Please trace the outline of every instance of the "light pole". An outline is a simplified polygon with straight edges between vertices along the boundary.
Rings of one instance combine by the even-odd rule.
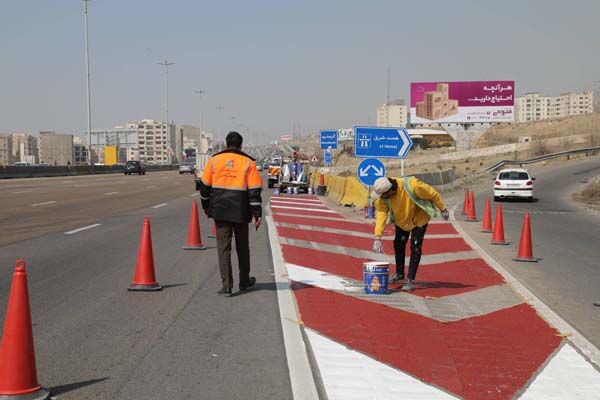
[[[83,0],[84,8],[84,25],[85,47],[86,80],[87,88],[87,116],[88,138],[88,164],[92,166],[91,133],[91,102],[90,79],[89,55],[88,34],[88,0]]]
[[[168,84],[168,67],[174,64],[169,62],[166,60],[163,62],[156,63],[165,67],[165,111],[166,115],[165,126],[167,135],[168,147],[170,151],[169,155],[171,158],[173,150],[171,148],[171,140],[169,126],[169,108],[168,103],[169,105]],[[170,159],[170,164],[172,161]]]
[[[203,129],[203,123],[202,104],[202,95],[207,93],[205,92],[207,91],[199,90],[194,90],[193,92],[196,94],[198,94],[200,98],[200,130],[202,133]]]

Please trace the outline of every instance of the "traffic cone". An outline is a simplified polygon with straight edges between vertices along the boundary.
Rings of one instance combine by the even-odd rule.
[[[206,248],[201,241],[201,236],[198,217],[197,204],[193,199],[192,201],[192,208],[189,223],[188,235],[186,244],[182,248],[186,250],[205,250]]]
[[[216,225],[214,222],[213,224],[211,233],[207,235],[210,238],[216,238]]]
[[[35,354],[30,309],[25,261],[20,258],[16,263],[10,290],[2,338],[0,345],[0,399],[13,399],[17,400],[34,399],[45,399],[49,398],[49,392],[38,384],[37,378]]]
[[[327,189],[325,182],[325,178],[323,173],[320,173],[319,176],[319,184],[317,188],[316,194],[320,196],[325,196]]]
[[[491,217],[491,205],[489,197],[486,201],[482,226],[481,232],[489,233],[493,232],[492,228]]]
[[[521,233],[520,241],[517,256],[512,259],[516,261],[527,262],[538,262],[537,258],[533,257],[532,248],[532,244],[530,222],[530,216],[529,212],[525,212]]]
[[[475,222],[479,221],[476,216],[475,203],[474,198],[474,194],[473,192],[469,192],[469,199],[468,204],[467,217],[464,221],[471,222]]]
[[[494,245],[508,245],[509,243],[505,241],[503,223],[502,206],[498,203],[496,210],[496,218],[494,224],[494,228],[492,237],[490,243]]]
[[[469,200],[469,189],[465,189],[465,195],[463,203],[463,209],[461,213],[463,215],[467,215],[468,206]]]
[[[133,281],[131,285],[128,288],[129,291],[155,291],[162,290],[162,286],[157,282],[155,277],[152,244],[150,222],[147,216],[144,220],[140,243]]]

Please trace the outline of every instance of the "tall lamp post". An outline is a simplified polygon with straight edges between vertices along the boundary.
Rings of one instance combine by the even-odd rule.
[[[200,98],[200,130],[202,133],[203,129],[203,122],[202,103],[202,95],[207,93],[203,90],[194,90],[193,92],[196,94],[198,94]]]
[[[169,155],[171,158],[173,151],[170,146],[171,140],[169,126],[170,126],[169,121],[169,111],[168,78],[168,67],[175,64],[166,60],[163,62],[156,63],[165,67],[165,116],[166,120],[165,121],[165,125],[167,136],[168,144],[169,142],[168,148],[170,151]],[[173,161],[169,159],[170,163]]]
[[[88,0],[83,0],[84,8],[84,25],[85,47],[86,80],[87,90],[87,116],[88,138],[88,164],[92,166],[91,133],[91,101],[90,78],[89,56],[88,33]]]

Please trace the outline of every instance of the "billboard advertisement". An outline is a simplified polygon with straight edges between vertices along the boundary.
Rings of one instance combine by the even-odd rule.
[[[425,82],[411,83],[410,112],[412,124],[444,123],[468,123],[491,122],[514,122],[514,81],[483,81],[447,82]]]

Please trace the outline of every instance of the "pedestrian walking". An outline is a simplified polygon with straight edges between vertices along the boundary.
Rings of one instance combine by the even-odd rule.
[[[375,195],[379,197],[375,202],[376,214],[376,223],[374,233],[375,237],[373,247],[374,253],[383,253],[383,244],[381,239],[386,223],[394,223],[395,229],[394,249],[396,265],[396,273],[390,278],[390,282],[405,281],[401,290],[408,291],[414,290],[414,283],[421,258],[423,241],[429,221],[433,217],[441,216],[444,220],[448,220],[449,214],[439,193],[432,187],[414,177],[397,178],[383,177],[376,180],[374,184]],[[406,245],[410,236],[411,253],[408,274],[406,281],[404,270]]]
[[[249,223],[252,222],[256,230],[260,227],[262,220],[262,201],[261,197],[262,179],[257,169],[253,158],[241,151],[243,138],[239,133],[231,131],[226,137],[227,148],[209,158],[204,169],[200,184],[200,197],[203,210],[215,222],[218,257],[222,286],[218,293],[231,296],[234,281],[232,276],[231,253],[232,236],[235,236],[236,251],[239,265],[239,291],[249,290],[256,282],[256,278],[250,275]]]

